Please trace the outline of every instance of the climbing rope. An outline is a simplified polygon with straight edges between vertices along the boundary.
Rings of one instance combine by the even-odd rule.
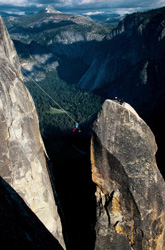
[[[64,113],[65,111],[65,113],[74,123],[78,123],[70,114],[57,103],[58,102],[54,100],[41,86],[30,76],[25,72],[26,71],[22,69],[23,73],[26,74],[27,77],[34,82],[37,87],[47,96],[60,108]]]
[[[91,114],[88,116],[88,117],[84,119],[79,122],[79,125],[83,123],[88,120],[89,120],[89,118],[93,116],[93,115],[97,113],[95,112]]]
[[[69,111],[67,111],[58,104],[57,101],[54,100],[41,86],[29,75],[28,75],[26,71],[22,68],[22,72],[32,81],[33,81],[38,88],[48,97],[61,109],[59,110],[63,110],[61,111],[65,112],[66,115],[76,124],[78,124],[78,126],[86,121],[95,114],[95,112],[89,115],[89,116],[78,123],[68,112]]]

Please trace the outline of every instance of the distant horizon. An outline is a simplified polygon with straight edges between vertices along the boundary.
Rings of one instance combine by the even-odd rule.
[[[130,3],[130,0],[120,0],[116,1],[112,0],[29,0],[31,1],[25,0],[8,0],[7,5],[5,0],[0,0],[0,12],[6,13],[10,15],[23,15],[34,14],[43,10],[49,5],[50,5],[55,9],[64,13],[73,14],[78,14],[90,16],[93,15],[114,14],[118,14],[123,15],[130,14],[136,12],[141,12],[158,8],[165,7],[165,0],[150,0],[150,3],[148,3],[148,0],[132,0]]]
[[[56,10],[66,14],[74,14],[87,16],[104,15],[109,15],[116,14],[120,16],[125,16],[125,15],[134,13],[139,12],[143,12],[152,10],[165,7],[165,6],[161,6],[163,7],[153,8],[146,9],[148,8],[141,9],[139,8],[134,9],[130,8],[124,9],[126,8],[118,8],[100,9],[94,9],[96,10],[90,9],[86,10],[80,9],[81,10],[76,9],[70,10],[72,9],[64,9],[66,10],[59,8],[53,8]],[[45,10],[46,6],[45,7],[45,8],[35,11],[9,11],[11,10],[4,11],[6,10],[2,11],[0,9],[0,13],[9,14],[7,15],[23,16],[32,14],[36,14],[40,12]]]

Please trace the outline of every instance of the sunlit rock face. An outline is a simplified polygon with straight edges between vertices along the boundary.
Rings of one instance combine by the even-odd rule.
[[[157,147],[153,133],[147,125],[138,115],[134,109],[130,105],[125,103],[124,106],[110,100],[106,100],[93,128],[93,132],[91,148],[92,178],[96,185],[96,193],[97,207],[96,224],[95,228],[96,232],[96,241],[95,250],[99,250],[104,249],[108,250],[112,249],[129,250],[142,250],[146,249],[155,250],[160,250],[164,249],[165,217],[165,198],[164,194],[165,190],[165,183],[158,169],[155,158]]]
[[[45,156],[45,150],[39,129],[37,113],[31,96],[22,81],[22,78],[19,61],[17,54],[2,19],[0,17],[0,143],[0,175],[23,199],[29,207],[37,216],[52,234],[56,237],[64,248],[64,243],[62,234],[62,230],[60,218],[58,214],[48,174]]]

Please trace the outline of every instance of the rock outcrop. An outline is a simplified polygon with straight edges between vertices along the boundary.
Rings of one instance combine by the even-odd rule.
[[[165,183],[158,169],[155,158],[157,147],[153,133],[143,120],[139,117],[135,110],[128,104],[124,106],[110,100],[106,100],[104,104],[101,112],[94,125],[91,147],[92,178],[96,185],[97,214],[96,217],[96,242],[95,249],[98,250],[104,249],[109,250],[161,250],[165,249],[165,242],[164,238],[165,234],[165,198],[164,194],[165,190]]]
[[[19,61],[17,54],[2,19],[0,17],[0,143],[0,176],[22,197],[25,202],[52,234],[56,237],[63,247],[64,247],[61,224],[54,198],[46,164],[45,154],[45,150],[40,133],[37,114],[32,98],[23,83],[22,78]]]

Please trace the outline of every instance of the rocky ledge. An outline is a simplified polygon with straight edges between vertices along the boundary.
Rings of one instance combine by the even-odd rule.
[[[92,177],[97,187],[96,192],[97,207],[96,224],[95,228],[96,232],[96,241],[95,250],[99,250],[104,249],[108,250],[112,249],[129,250],[161,250],[165,248],[164,242],[165,226],[165,198],[164,194],[165,190],[165,184],[157,166],[155,156],[157,149],[155,138],[152,132],[145,122],[141,119],[133,108],[127,104],[121,105],[110,100],[106,100],[93,128],[93,134],[91,146]]]

